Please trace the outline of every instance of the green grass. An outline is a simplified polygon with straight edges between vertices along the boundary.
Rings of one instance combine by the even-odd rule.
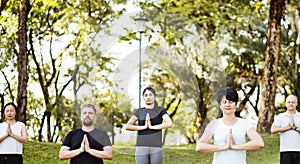
[[[24,145],[24,154],[23,156],[24,160],[24,164],[65,164],[70,162],[68,160],[60,161],[58,158],[58,152],[60,148],[61,144],[50,143],[30,142]],[[211,164],[213,156],[213,154],[207,154],[199,153],[195,152],[195,144],[190,145],[174,146],[164,146],[164,155],[163,164],[193,164],[195,163],[200,164]],[[247,151],[247,164],[279,164],[279,135],[263,135],[265,143],[265,147],[263,149],[252,151]],[[112,164],[135,164],[134,149],[135,148],[122,145],[114,145],[114,156],[112,161],[105,160],[105,163]]]

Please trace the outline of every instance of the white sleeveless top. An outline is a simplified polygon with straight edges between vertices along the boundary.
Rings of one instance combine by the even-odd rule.
[[[253,127],[250,122],[249,120],[239,118],[237,122],[233,125],[227,125],[223,122],[221,118],[216,120],[217,121],[213,133],[214,144],[217,145],[226,145],[227,136],[228,136],[230,129],[232,129],[233,141],[234,139],[235,144],[243,144],[247,142],[247,131],[251,128]],[[246,150],[225,150],[223,151],[219,151],[214,153],[213,164],[246,164]]]
[[[23,144],[15,139],[9,136],[1,142],[0,143],[0,154],[22,154],[23,146]],[[12,133],[16,135],[21,136],[22,123],[17,121],[14,125],[11,125],[11,129]],[[0,122],[0,136],[1,136],[5,135],[8,124],[6,122],[2,122],[1,124]]]

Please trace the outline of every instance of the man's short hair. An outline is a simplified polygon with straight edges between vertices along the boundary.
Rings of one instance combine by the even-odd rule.
[[[96,114],[96,109],[94,105],[92,104],[88,104],[90,103],[82,105],[81,110],[84,108],[92,108]]]
[[[288,96],[287,97],[286,99],[293,97],[295,98],[297,104],[298,104],[298,100],[297,96],[296,96],[292,94]]]

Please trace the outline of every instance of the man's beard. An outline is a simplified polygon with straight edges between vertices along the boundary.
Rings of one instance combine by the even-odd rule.
[[[93,122],[90,118],[87,122],[86,119],[84,119],[83,124],[85,126],[92,126],[93,124]]]

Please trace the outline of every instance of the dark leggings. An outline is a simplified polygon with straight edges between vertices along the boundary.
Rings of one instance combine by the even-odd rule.
[[[280,152],[280,164],[300,164],[300,152],[296,152],[290,151],[292,152]]]
[[[23,159],[21,154],[0,154],[0,164],[23,164]]]

